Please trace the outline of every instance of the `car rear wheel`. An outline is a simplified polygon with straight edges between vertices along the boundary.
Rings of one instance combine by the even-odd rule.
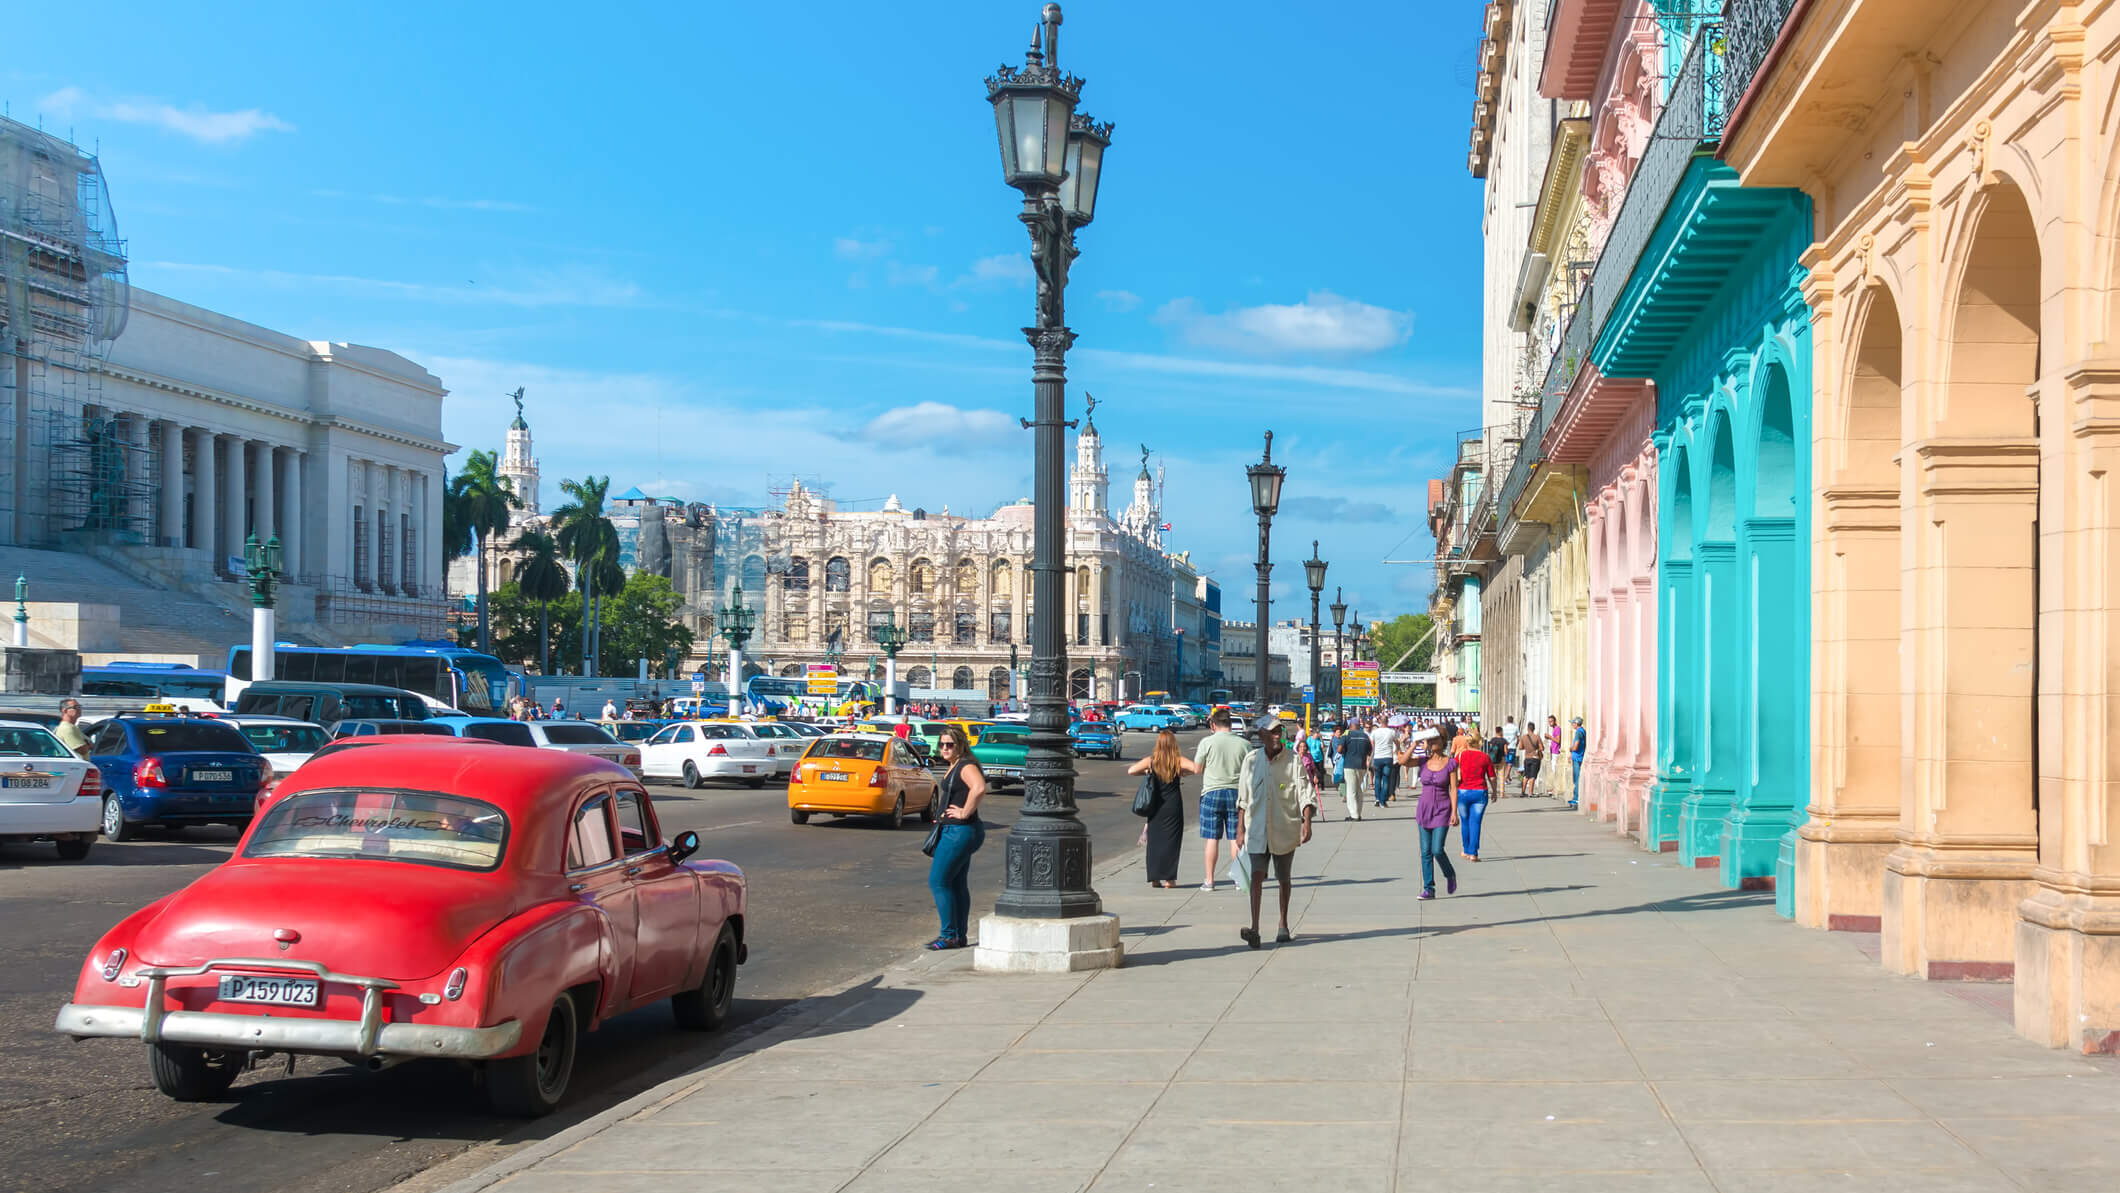
[[[695,763],[690,760],[686,760],[683,765],[682,781],[684,786],[689,789],[699,789],[703,784],[703,779]]]
[[[59,840],[56,845],[58,856],[62,861],[80,861],[86,859],[90,852],[92,841],[85,839]]]
[[[905,800],[903,794],[900,794],[895,801],[894,806],[889,816],[889,825],[895,830],[903,827],[905,820]]]
[[[675,995],[672,1000],[674,1014],[679,1027],[687,1030],[714,1031],[724,1027],[732,1010],[738,967],[736,942],[733,929],[725,923],[708,959],[705,973],[699,986]]]
[[[123,842],[137,839],[140,834],[139,825],[125,816],[118,796],[111,794],[104,798],[101,831],[106,838],[115,842]]]
[[[519,1117],[536,1117],[550,1112],[560,1103],[570,1079],[578,1042],[577,1013],[573,997],[563,994],[553,1003],[535,1049],[527,1054],[486,1062],[485,1077],[488,1098],[496,1112]]]
[[[158,1091],[176,1101],[194,1102],[212,1099],[224,1094],[242,1070],[243,1054],[182,1045],[149,1044],[148,1054],[152,1078]]]
[[[797,809],[791,809],[790,814],[790,818],[792,823],[799,826],[808,824],[810,813],[806,811]]]

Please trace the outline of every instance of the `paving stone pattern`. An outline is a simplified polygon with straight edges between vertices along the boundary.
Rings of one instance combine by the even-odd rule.
[[[1361,1193],[1395,1190],[1801,1193],[1812,1189],[1946,1192],[2120,1190],[2120,1066],[2025,1042],[1983,1001],[1882,972],[1858,938],[1802,930],[1774,916],[1771,894],[1719,890],[1711,877],[1618,840],[1543,799],[1501,801],[1488,815],[1483,863],[1460,863],[1460,894],[1421,904],[1411,809],[1324,824],[1299,855],[1294,942],[1253,952],[1238,942],[1239,896],[1146,889],[1137,861],[1099,886],[1126,926],[1126,968],[1071,977],[978,976],[963,953],[925,957],[850,995],[827,1001],[528,1168],[496,1172],[465,1186],[525,1193],[667,1191],[674,1176],[721,1193],[948,1193],[952,1190]]]

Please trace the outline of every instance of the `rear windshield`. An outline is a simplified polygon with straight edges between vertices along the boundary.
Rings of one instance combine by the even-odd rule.
[[[1019,732],[1004,732],[989,730],[981,735],[980,744],[1009,745],[1027,745],[1027,734]]]
[[[885,747],[883,742],[855,738],[830,737],[814,740],[804,756],[811,759],[845,759],[882,761]]]
[[[427,716],[426,704],[415,697],[404,697],[367,693],[351,693],[344,696],[341,716],[347,718],[424,720]]]
[[[238,727],[243,736],[261,753],[312,753],[328,740],[329,736],[321,727],[305,724],[283,725],[246,725]]]
[[[359,859],[401,861],[469,870],[491,870],[499,866],[506,844],[509,823],[500,809],[482,801],[444,794],[370,790],[332,790],[299,793],[271,806],[255,826],[243,852],[247,858]]]
[[[449,728],[440,724],[422,721],[418,722],[382,722],[377,727],[377,731],[382,734],[391,735],[410,735],[455,736]]]
[[[478,723],[463,725],[461,732],[461,737],[483,739],[511,745],[535,747],[536,743],[529,727],[519,722],[501,723]]]
[[[138,726],[144,751],[149,754],[195,751],[229,751],[243,753],[255,752],[246,738],[234,728],[225,724],[210,722],[177,722],[164,724],[149,722]]]
[[[547,742],[557,745],[604,745],[617,744],[615,739],[599,726],[584,723],[580,724],[550,724],[543,727]]]
[[[0,757],[26,757],[57,758],[74,756],[50,732],[41,728],[21,727],[0,727]]]

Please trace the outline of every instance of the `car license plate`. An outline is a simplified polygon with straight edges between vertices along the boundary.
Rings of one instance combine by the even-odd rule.
[[[233,781],[233,771],[225,769],[194,769],[189,772],[189,779],[194,782],[228,782]]]
[[[843,782],[848,781],[850,776],[846,773],[842,772],[823,772],[819,777],[825,781],[832,781]]]
[[[37,775],[0,777],[0,787],[27,789],[48,789],[53,782],[49,776]]]
[[[238,976],[222,976],[219,980],[219,1000],[227,1002],[241,1002],[302,1007],[318,1006],[319,980],[300,978]]]
[[[754,765],[747,764],[742,766],[743,773],[748,774],[755,773],[757,767]]]

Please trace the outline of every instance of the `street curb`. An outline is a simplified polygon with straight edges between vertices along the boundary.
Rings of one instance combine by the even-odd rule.
[[[794,1038],[817,1025],[803,1016],[806,1009],[897,972],[923,976],[939,972],[963,960],[951,952],[921,951],[879,970],[805,996],[750,1023],[729,1036],[723,1049],[704,1063],[693,1064],[654,1085],[551,1136],[528,1145],[473,1174],[435,1189],[432,1193],[479,1193],[657,1104],[704,1084],[712,1068]],[[1142,853],[1135,847],[1125,857],[1095,868],[1092,881],[1100,881],[1141,863]],[[505,1140],[492,1140],[441,1164],[457,1162],[481,1149],[505,1146]],[[421,1179],[417,1172],[393,1184],[390,1189],[408,1189]],[[842,1009],[851,1009],[869,1000],[865,997]]]

